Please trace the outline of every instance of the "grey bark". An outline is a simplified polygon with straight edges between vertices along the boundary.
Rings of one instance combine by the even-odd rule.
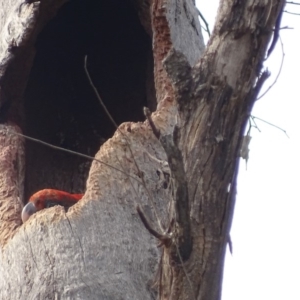
[[[29,219],[24,225],[20,225],[20,216],[23,179],[22,139],[13,136],[7,123],[1,127],[1,144],[0,169],[1,173],[0,190],[5,197],[1,197],[1,207],[8,209],[0,211],[1,229],[0,240],[2,247],[0,259],[0,299],[156,299],[156,290],[152,286],[157,270],[158,299],[220,299],[225,249],[228,238],[233,210],[238,152],[244,128],[261,81],[260,67],[276,20],[284,1],[241,1],[221,0],[217,22],[210,41],[204,53],[204,49],[196,10],[192,1],[169,0],[165,1],[155,0],[151,9],[155,84],[158,104],[157,110],[151,117],[161,136],[174,142],[174,146],[180,155],[171,156],[169,147],[164,147],[154,135],[148,122],[122,124],[111,139],[106,142],[95,157],[125,172],[130,176],[95,161],[91,166],[84,198],[66,213],[60,206],[41,211]],[[61,2],[38,2],[30,4],[19,1],[2,3],[0,57],[4,72],[13,56],[9,54],[9,47],[16,42],[18,49],[17,56],[29,51],[40,28],[58,8]],[[141,207],[154,229],[170,239],[157,249],[157,242],[144,227],[136,211],[137,204]],[[30,59],[26,70],[20,74],[20,88],[14,98],[21,97],[30,67]],[[9,87],[16,78],[12,72],[2,83],[12,99],[14,95]],[[193,244],[186,253],[185,235],[181,235],[188,230]],[[175,193],[181,190],[186,183],[185,201]],[[175,220],[168,233],[164,233],[173,219]],[[176,175],[176,164],[184,169]],[[5,149],[10,153],[9,159],[3,155]],[[19,168],[15,168],[13,161],[17,161]],[[16,70],[22,67],[15,62]],[[165,166],[168,160],[170,168]],[[46,13],[51,7],[51,14]],[[14,182],[6,179],[13,178]]]

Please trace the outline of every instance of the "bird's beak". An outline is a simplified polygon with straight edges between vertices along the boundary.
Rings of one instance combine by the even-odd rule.
[[[35,203],[30,202],[26,204],[23,209],[22,212],[21,216],[23,223],[27,221],[31,215],[37,212],[37,210],[34,204]]]

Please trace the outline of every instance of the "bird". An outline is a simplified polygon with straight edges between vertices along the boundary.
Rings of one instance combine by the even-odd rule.
[[[83,194],[72,194],[64,191],[53,189],[43,189],[33,194],[30,198],[27,204],[23,208],[21,216],[23,223],[27,221],[31,215],[43,209],[51,207],[57,205],[61,205],[67,209],[78,202],[83,196]]]

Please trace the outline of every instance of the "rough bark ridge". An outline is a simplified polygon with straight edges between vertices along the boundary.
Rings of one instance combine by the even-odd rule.
[[[178,106],[179,116],[177,125],[179,138],[173,135],[177,148],[181,150],[182,158],[178,157],[177,165],[184,164],[185,178],[182,182],[188,182],[187,198],[189,210],[191,233],[193,244],[189,255],[179,249],[187,242],[179,238],[187,225],[183,222],[175,223],[174,236],[171,246],[165,247],[162,264],[161,290],[160,295],[161,299],[220,299],[223,265],[226,245],[230,228],[235,192],[235,182],[237,171],[239,146],[246,122],[266,73],[260,73],[262,64],[275,22],[284,2],[280,1],[274,5],[273,1],[221,1],[216,25],[208,46],[199,63],[192,67],[188,58],[174,42],[164,59],[164,66],[173,89]],[[168,16],[168,12],[175,6],[169,1],[156,1],[154,7],[158,11],[163,11],[159,18],[168,21],[168,30],[176,32],[176,24]],[[184,202],[183,198],[174,198],[174,202]],[[180,214],[180,209],[174,210],[175,218]],[[183,260],[178,264],[179,253]],[[180,183],[179,178],[173,178],[176,183]],[[182,208],[184,203],[174,204]]]
[[[2,1],[0,5],[1,16],[0,20],[0,122],[4,123],[1,127],[1,161],[0,172],[2,177],[0,190],[3,196],[0,201],[1,211],[1,223],[0,244],[3,246],[14,235],[16,227],[20,225],[19,213],[22,207],[24,192],[24,170],[25,160],[23,155],[24,149],[23,140],[15,136],[11,136],[11,132],[21,133],[19,126],[23,122],[22,109],[22,98],[29,74],[34,52],[33,44],[35,38],[43,24],[50,18],[64,1],[44,1],[42,5],[20,1]]]
[[[233,208],[238,150],[245,123],[250,112],[257,92],[265,75],[260,75],[261,65],[278,14],[284,1],[247,1],[221,0],[217,23],[206,51],[200,60],[203,46],[197,14],[192,0],[153,0],[151,13],[152,21],[154,68],[158,108],[145,123],[123,123],[111,139],[102,146],[96,157],[113,168],[95,161],[91,167],[84,199],[66,212],[59,206],[39,212],[16,230],[21,205],[18,199],[22,178],[12,183],[4,180],[15,176],[17,170],[13,164],[6,165],[0,156],[0,168],[9,170],[0,182],[2,191],[12,185],[9,196],[1,199],[1,204],[11,208],[1,211],[1,222],[11,217],[13,221],[6,223],[7,233],[0,235],[2,249],[0,256],[0,299],[141,299],[154,299],[155,294],[151,286],[157,264],[161,255],[161,262],[158,274],[159,299],[220,299],[223,263]],[[26,4],[20,1],[4,8],[8,13],[2,21],[1,32],[7,31],[11,13],[18,22],[11,24],[10,29],[17,31],[28,50],[39,28],[46,18],[39,19],[49,5],[55,10],[61,2],[51,3],[47,2]],[[18,169],[22,170],[22,158],[17,159],[23,152],[18,147],[23,141],[0,132],[6,141],[0,145],[10,153],[9,162],[20,161]],[[135,208],[137,204],[141,207],[154,230],[162,234],[162,251],[157,250],[156,241],[143,226]],[[13,97],[8,86],[17,81],[14,71],[1,84],[13,99],[19,99],[23,92],[22,87],[17,96]],[[1,62],[5,62],[10,43],[1,40]],[[21,16],[16,12],[22,8],[28,13],[27,23],[20,21]],[[19,84],[24,88],[26,81],[26,67]],[[160,135],[154,136],[151,119]],[[21,68],[21,63],[14,63],[15,69]],[[19,21],[25,28],[18,28]]]
[[[19,127],[12,125],[1,125],[0,132],[0,143],[1,147],[0,160],[0,184],[1,198],[0,215],[3,216],[1,220],[0,227],[1,236],[0,243],[2,248],[14,234],[17,228],[21,225],[20,214],[23,203],[24,175],[24,150],[23,139],[18,136],[11,134],[15,132],[20,132]]]

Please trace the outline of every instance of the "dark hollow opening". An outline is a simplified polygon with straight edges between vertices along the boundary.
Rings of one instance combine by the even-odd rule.
[[[87,65],[91,76],[106,106],[117,124],[127,121],[143,121],[142,106],[149,106],[154,108],[153,79],[153,62],[151,48],[151,39],[142,27],[137,14],[130,1],[120,0],[72,0],[62,7],[55,18],[47,24],[39,36],[36,43],[36,54],[26,90],[25,97],[26,134],[61,147],[94,156],[103,142],[114,134],[115,128],[99,103],[91,87],[84,70],[84,58],[87,54]],[[26,145],[26,197],[38,190],[45,188],[55,188],[75,192],[84,192],[90,161],[70,154],[61,152],[27,140]]]

